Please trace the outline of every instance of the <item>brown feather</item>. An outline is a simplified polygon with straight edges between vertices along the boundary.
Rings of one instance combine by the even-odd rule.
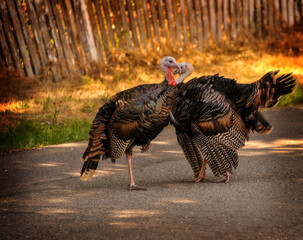
[[[112,123],[113,128],[115,129],[119,137],[123,139],[130,139],[134,137],[134,135],[135,131],[138,126],[139,125],[137,121],[132,121],[134,122],[126,124],[122,123]]]

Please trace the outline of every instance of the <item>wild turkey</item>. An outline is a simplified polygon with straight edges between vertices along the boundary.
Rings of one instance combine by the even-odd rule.
[[[94,174],[101,156],[104,159],[111,158],[113,162],[125,153],[128,165],[130,184],[129,190],[144,190],[146,189],[135,185],[132,170],[131,160],[132,150],[135,145],[141,145],[143,152],[148,150],[150,143],[163,129],[169,122],[169,109],[174,95],[177,91],[175,79],[172,71],[176,68],[182,73],[174,58],[169,56],[161,59],[160,66],[165,75],[165,79],[162,83],[156,84],[150,84],[140,85],[130,89],[120,92],[115,95],[104,105],[100,108],[93,122],[89,135],[90,137],[88,146],[82,157],[83,165],[80,178],[83,180],[91,179]]]
[[[259,111],[260,107],[265,107],[270,108],[276,105],[282,96],[291,92],[295,85],[295,77],[291,73],[277,77],[278,70],[266,74],[259,80],[251,84],[238,84],[235,80],[222,77],[218,75],[206,76],[195,78],[180,86],[170,113],[170,118],[176,129],[178,142],[191,166],[196,178],[190,181],[201,182],[205,177],[206,162],[215,176],[223,175],[222,179],[217,180],[217,182],[228,182],[233,168],[238,167],[238,155],[237,150],[244,146],[250,132],[255,131],[262,134],[269,134],[273,128]],[[193,71],[192,65],[188,63],[180,63],[181,73],[187,75]]]

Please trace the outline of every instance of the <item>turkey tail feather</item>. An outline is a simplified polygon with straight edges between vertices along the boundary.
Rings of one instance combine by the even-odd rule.
[[[92,178],[95,172],[98,165],[99,159],[100,159],[100,155],[99,155],[92,158],[88,158],[84,163],[81,172],[80,179],[84,181],[88,180]]]

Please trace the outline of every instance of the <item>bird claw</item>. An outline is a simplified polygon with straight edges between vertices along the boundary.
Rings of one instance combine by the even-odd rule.
[[[228,183],[230,179],[230,175],[228,172],[226,177],[225,175],[224,177],[220,179],[214,180],[215,183],[220,183],[221,182]]]
[[[146,188],[135,185],[129,185],[129,191],[136,190],[148,190]]]
[[[204,180],[206,180],[206,177],[197,177],[199,178],[189,179],[183,180],[183,182],[192,182],[196,183],[201,182]]]

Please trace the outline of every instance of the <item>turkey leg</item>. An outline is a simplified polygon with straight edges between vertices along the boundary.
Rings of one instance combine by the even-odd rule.
[[[184,182],[196,182],[194,183],[202,182],[205,178],[206,180],[205,173],[207,160],[205,158],[202,163],[202,166],[199,174],[197,178],[192,179],[188,180],[184,180]]]
[[[135,185],[134,179],[133,176],[132,167],[131,160],[132,156],[130,155],[126,155],[126,159],[128,164],[128,168],[130,180],[129,190],[131,191],[132,190],[147,190],[146,188]]]

